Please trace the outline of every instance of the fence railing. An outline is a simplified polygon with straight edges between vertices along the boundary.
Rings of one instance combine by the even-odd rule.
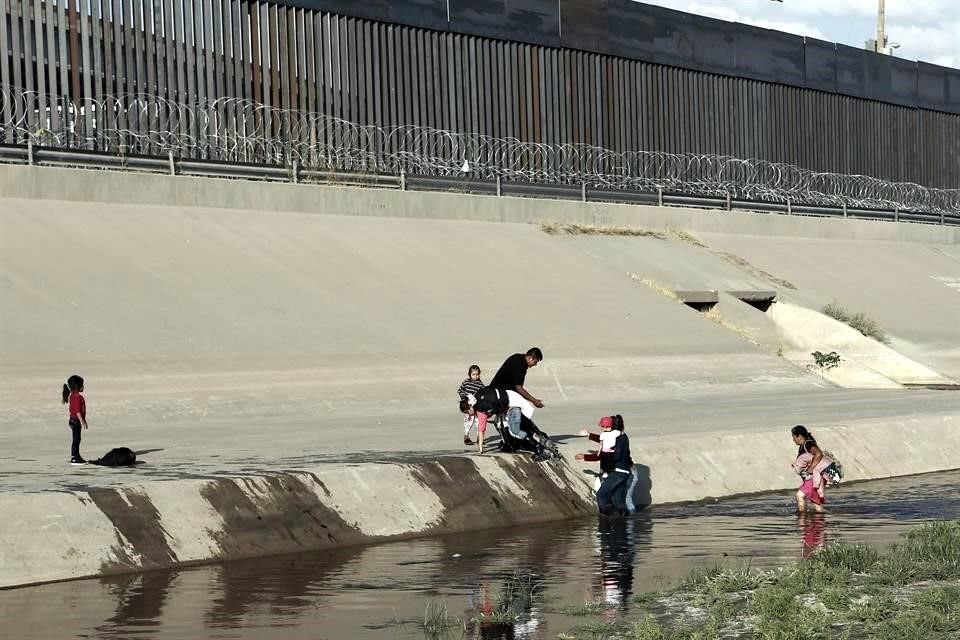
[[[322,114],[273,108],[246,100],[225,98],[199,104],[182,104],[143,95],[127,95],[97,100],[63,101],[52,115],[49,100],[41,100],[36,93],[4,89],[0,93],[0,141],[39,150],[79,150],[123,157],[168,158],[171,162],[208,161],[255,167],[296,167],[295,171],[445,178],[486,183],[556,186],[565,192],[573,190],[628,194],[667,194],[739,202],[844,210],[870,210],[922,215],[925,220],[960,221],[960,189],[935,189],[912,183],[890,182],[866,176],[815,172],[788,164],[723,156],[642,151],[620,152],[583,144],[543,144],[414,126],[384,127],[361,125]]]

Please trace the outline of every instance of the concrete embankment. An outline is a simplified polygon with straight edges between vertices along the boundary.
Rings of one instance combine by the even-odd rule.
[[[0,529],[0,587],[370,543],[385,540],[556,520],[596,513],[585,465],[571,460],[538,464],[520,455],[494,454],[483,456],[447,456],[434,461],[322,465],[304,469],[219,478],[160,481],[74,491],[0,494],[0,512],[11,515]],[[639,480],[636,498],[649,502],[669,503],[795,487],[782,429],[670,436],[635,436],[633,446]],[[817,435],[843,463],[847,482],[955,468],[960,464],[960,425],[952,415],[942,414],[895,420],[873,420],[822,428]]]
[[[391,539],[561,519],[592,513],[591,490],[582,474],[564,463],[536,464],[524,456],[448,457],[429,462],[344,464],[228,478],[161,481],[82,491],[0,494],[0,512],[10,515],[0,529],[0,587],[168,567],[220,560],[362,544]]]

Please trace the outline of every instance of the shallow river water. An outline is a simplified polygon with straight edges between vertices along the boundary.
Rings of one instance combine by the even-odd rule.
[[[207,638],[403,640],[426,637],[418,624],[428,604],[444,603],[451,616],[470,621],[491,608],[511,586],[528,590],[536,583],[537,603],[514,626],[491,631],[469,623],[448,637],[551,639],[584,620],[558,612],[561,608],[600,600],[624,604],[632,594],[673,586],[695,566],[723,563],[770,567],[797,560],[825,541],[842,539],[886,545],[923,519],[960,518],[960,471],[844,485],[829,494],[830,514],[800,519],[792,512],[791,492],[736,498],[707,503],[659,507],[625,520],[591,518],[510,529],[497,529],[350,549],[250,560],[179,570],[61,583],[0,591],[0,638],[124,638],[190,639]],[[618,616],[616,607],[602,615]]]

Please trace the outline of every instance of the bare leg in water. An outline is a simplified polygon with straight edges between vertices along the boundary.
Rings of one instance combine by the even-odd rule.
[[[806,497],[803,492],[798,490],[796,494],[797,509],[798,513],[806,513]],[[811,501],[814,511],[818,513],[823,513],[824,509],[822,505],[814,503]]]

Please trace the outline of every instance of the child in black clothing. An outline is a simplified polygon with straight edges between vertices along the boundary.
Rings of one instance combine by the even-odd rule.
[[[458,389],[459,400],[461,403],[468,400],[468,394],[475,396],[479,390],[485,386],[480,379],[481,374],[481,370],[478,365],[474,364],[468,368],[468,377],[461,384]],[[470,431],[476,421],[476,417],[467,413],[463,417],[464,440],[464,445],[471,445],[475,443],[470,439]]]

